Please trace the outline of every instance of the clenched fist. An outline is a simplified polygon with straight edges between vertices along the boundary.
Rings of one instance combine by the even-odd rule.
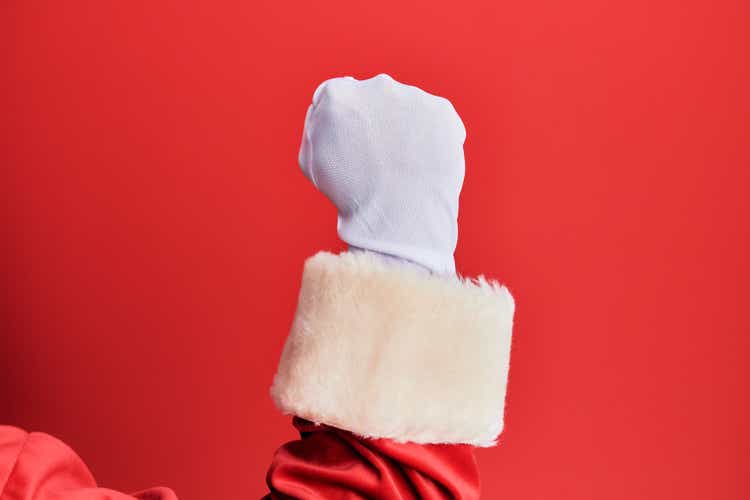
[[[438,273],[455,273],[454,254],[457,241],[458,200],[464,177],[463,145],[466,133],[462,122],[449,100],[428,93],[416,87],[400,83],[382,73],[371,79],[359,81],[351,77],[335,78],[323,82],[316,90],[306,116],[299,161],[302,170],[309,180],[334,203],[338,211],[338,233],[340,238],[351,246],[390,255],[416,263]]]

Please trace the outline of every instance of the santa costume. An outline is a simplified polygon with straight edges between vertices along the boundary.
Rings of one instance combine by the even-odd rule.
[[[338,209],[338,234],[350,249],[340,254],[320,252],[305,261],[295,317],[270,392],[280,411],[291,416],[301,438],[280,447],[273,457],[266,477],[269,499],[479,499],[479,479],[473,448],[492,446],[502,430],[514,304],[508,289],[485,278],[469,279],[456,276],[453,255],[457,241],[458,200],[464,177],[464,125],[449,101],[383,75],[360,81],[350,77],[329,79],[317,88],[306,117],[299,160],[303,173]],[[0,426],[0,500],[43,499],[176,499],[168,488],[157,488],[129,495],[98,487],[83,461],[66,445],[49,435]]]

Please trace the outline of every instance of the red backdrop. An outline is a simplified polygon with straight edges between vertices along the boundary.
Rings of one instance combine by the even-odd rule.
[[[130,491],[158,483],[172,486],[183,499],[258,497],[264,490],[264,470],[275,447],[294,436],[287,419],[274,410],[267,391],[293,314],[303,259],[320,249],[338,249],[334,210],[297,171],[296,158],[305,110],[316,84],[331,76],[369,77],[381,71],[451,98],[467,125],[467,177],[461,203],[458,267],[465,274],[485,273],[508,283],[518,302],[506,429],[499,448],[479,451],[485,499],[738,499],[749,497],[748,368],[748,188],[748,9],[744,1],[671,1],[383,2],[233,2],[4,2],[0,8],[2,208],[0,257],[3,280],[0,421],[56,434],[84,456],[103,485]]]

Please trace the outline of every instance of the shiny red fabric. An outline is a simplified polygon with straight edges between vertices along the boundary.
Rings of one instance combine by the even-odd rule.
[[[0,500],[135,500],[177,500],[175,494],[167,488],[154,488],[129,495],[105,488],[99,488],[86,465],[72,450],[58,439],[43,433],[28,433],[18,428],[7,426],[0,426]]]
[[[285,444],[274,455],[267,477],[270,493],[263,498],[269,500],[343,500],[366,499],[397,500],[421,499],[428,500],[469,500],[479,498],[478,472],[472,448],[466,445],[423,445],[398,443],[384,439],[364,439],[345,431],[295,418],[294,425],[300,431],[301,439]],[[0,500],[178,500],[169,488],[154,488],[129,495],[97,486],[88,468],[73,450],[56,438],[43,433],[29,433],[14,427],[0,426]]]
[[[295,418],[294,425],[300,431],[301,439],[285,444],[275,453],[266,479],[271,492],[264,500],[300,499],[309,500],[350,500],[361,499],[406,500],[416,499],[433,500],[466,500],[479,498],[479,479],[477,466],[472,447],[467,445],[421,445],[410,443],[398,443],[385,439],[364,439],[345,431]]]

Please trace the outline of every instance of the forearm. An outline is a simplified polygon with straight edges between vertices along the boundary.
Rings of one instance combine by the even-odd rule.
[[[302,438],[283,445],[274,455],[267,476],[267,482],[270,492],[266,499],[304,498],[311,499],[354,498],[450,500],[475,499],[479,497],[479,480],[477,466],[472,447],[467,445],[422,445],[411,443],[400,443],[386,439],[368,439],[346,431],[296,418],[294,424]]]
[[[272,492],[293,496],[298,487],[310,493],[299,498],[330,498],[326,492],[342,490],[376,498],[477,498],[478,482],[471,446],[492,446],[501,430],[514,303],[506,289],[494,283],[432,274],[410,264],[396,263],[369,252],[348,252],[338,255],[321,252],[306,261],[295,319],[284,349],[272,389],[273,398],[282,412],[326,425],[319,428],[296,420],[303,438],[282,447],[274,458],[267,479]],[[401,491],[423,487],[434,494],[411,497]],[[382,470],[371,476],[362,471]],[[391,476],[401,478],[402,482],[393,482]]]

